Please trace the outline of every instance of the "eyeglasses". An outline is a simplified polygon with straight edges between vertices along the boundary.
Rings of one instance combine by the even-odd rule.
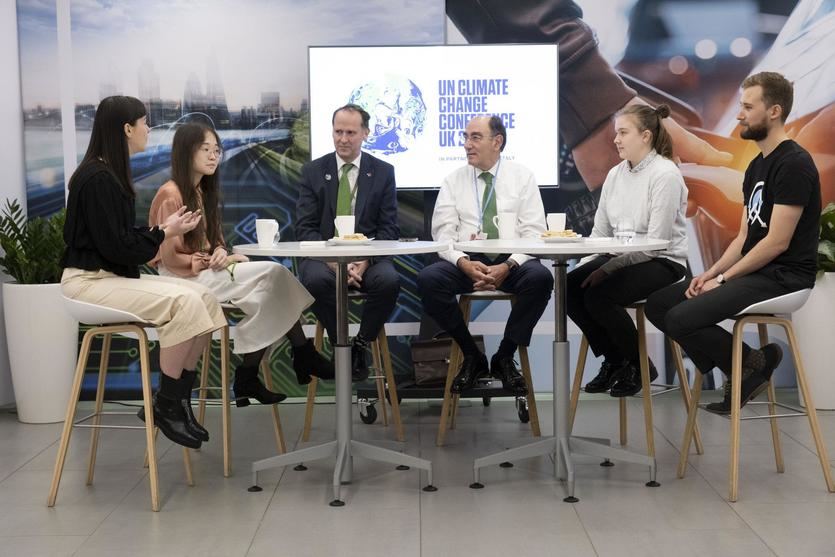
[[[218,148],[212,148],[204,146],[199,149],[200,152],[205,155],[208,156],[214,155],[216,158],[220,158],[222,155],[222,150]]]
[[[491,138],[495,137],[495,134],[492,134],[486,137],[480,133],[469,134],[465,132],[461,132],[461,138],[464,143],[469,142],[477,144],[487,138]]]

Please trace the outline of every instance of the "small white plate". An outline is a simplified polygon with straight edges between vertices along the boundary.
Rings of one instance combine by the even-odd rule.
[[[584,237],[577,235],[579,236],[569,237],[560,236],[552,237],[548,237],[540,238],[546,243],[569,243],[580,242],[584,240]]]
[[[361,245],[370,245],[372,239],[350,240],[334,238],[327,241],[328,245],[340,246]]]
[[[616,239],[612,237],[597,237],[593,238],[589,237],[584,239],[588,243],[597,243],[602,244],[615,242]]]

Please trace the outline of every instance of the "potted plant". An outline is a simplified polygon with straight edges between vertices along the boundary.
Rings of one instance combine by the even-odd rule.
[[[63,210],[47,218],[36,218],[29,220],[16,200],[8,200],[0,212],[0,268],[15,281],[2,284],[4,315],[12,380],[19,421],[30,423],[47,423],[63,421],[70,390],[76,358],[78,338],[78,323],[65,311],[59,282],[62,270],[59,263],[64,248],[63,233],[65,214]]]
[[[831,334],[835,327],[835,259],[835,203],[831,203],[822,210],[818,251],[818,273],[816,283],[809,299],[803,307],[793,315],[793,323],[801,351],[803,363],[817,409],[826,410],[835,409],[835,380],[831,356],[828,349],[832,342]]]

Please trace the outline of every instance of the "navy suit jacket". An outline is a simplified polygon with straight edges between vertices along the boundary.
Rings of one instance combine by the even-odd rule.
[[[399,236],[394,166],[363,152],[357,181],[355,211],[355,232],[380,240],[397,240]],[[336,154],[332,152],[303,165],[296,211],[295,230],[297,240],[302,241],[331,239],[334,235],[334,222],[336,209],[339,177],[337,171]]]

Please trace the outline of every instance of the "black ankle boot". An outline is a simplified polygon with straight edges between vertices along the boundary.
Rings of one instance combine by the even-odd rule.
[[[258,377],[258,366],[249,367],[240,366],[236,369],[233,387],[236,400],[236,406],[240,407],[244,407],[250,404],[249,398],[253,398],[262,404],[276,404],[286,399],[286,395],[281,393],[276,393],[269,390],[263,385]]]
[[[617,398],[632,396],[636,394],[642,390],[642,386],[641,373],[639,364],[630,361],[624,368],[617,382],[611,387],[610,396]],[[658,372],[651,360],[649,363],[649,377],[650,383],[658,378]]]
[[[315,376],[320,379],[330,380],[334,379],[334,370],[333,363],[322,356],[315,348],[312,341],[308,339],[305,344],[296,347],[292,347],[293,359],[293,367],[299,384],[304,385],[310,382],[311,376]]]
[[[188,448],[196,449],[200,448],[202,443],[200,439],[193,436],[189,431],[186,424],[185,412],[180,400],[171,398],[158,391],[153,398],[154,425],[159,428],[166,437],[173,442]],[[144,406],[137,415],[144,423],[145,419]]]
[[[191,396],[197,375],[196,371],[183,370],[180,380],[181,394],[181,403],[184,409],[186,417],[186,424],[189,432],[192,436],[205,442],[209,441],[209,433],[196,419],[194,415],[191,403]]]

